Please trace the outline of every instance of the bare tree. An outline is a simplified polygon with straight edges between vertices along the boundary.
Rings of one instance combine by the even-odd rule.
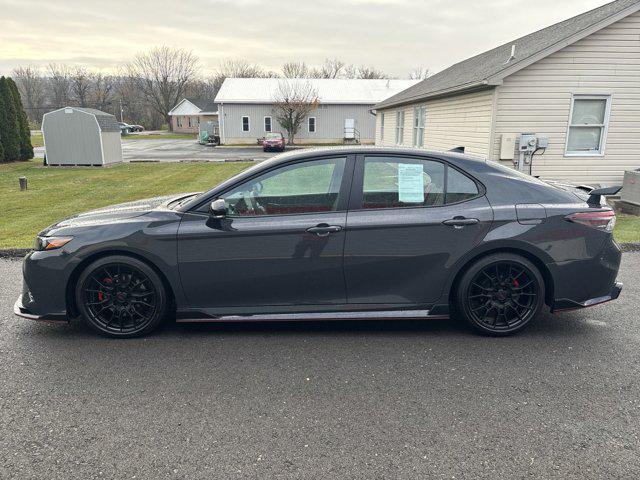
[[[287,62],[282,65],[282,73],[285,78],[307,78],[309,75],[309,69],[305,62],[297,62]]]
[[[71,95],[79,107],[87,107],[89,103],[91,94],[94,84],[94,76],[84,67],[78,67],[69,75]]]
[[[337,59],[325,59],[324,63],[320,68],[312,69],[309,73],[310,78],[319,78],[332,79],[341,77],[346,64],[342,61]]]
[[[242,59],[229,59],[222,61],[214,76],[211,81],[214,90],[216,94],[226,78],[269,78],[278,77],[278,74],[274,72],[267,72],[260,66],[256,64],[252,64]]]
[[[386,79],[390,77],[383,72],[372,67],[362,66],[356,66],[350,65],[345,68],[344,75],[345,78],[358,79]]]
[[[279,82],[278,87],[274,95],[274,107],[275,115],[277,120],[287,132],[288,136],[288,144],[292,145],[295,137],[305,119],[317,106],[319,102],[317,93],[313,86],[310,82],[290,79],[284,79]]]
[[[91,93],[91,104],[96,108],[105,112],[113,104],[117,86],[117,81],[116,77],[98,72],[93,77],[93,87]]]
[[[421,80],[426,79],[429,75],[429,69],[425,67],[421,66],[418,66],[411,70],[408,76],[409,79],[414,80]]]
[[[189,51],[162,46],[137,55],[132,62],[127,65],[126,70],[129,81],[139,90],[155,111],[163,117],[165,122],[172,128],[168,112],[183,98],[186,84],[198,74],[198,59]]]
[[[71,84],[70,79],[70,70],[67,65],[51,63],[48,67],[50,93],[51,97],[50,99],[54,108],[60,108],[69,105],[70,101]]]
[[[45,82],[39,69],[36,66],[18,67],[13,72],[13,77],[18,87],[22,99],[23,99],[25,109],[30,121],[40,123],[44,113],[45,91]]]

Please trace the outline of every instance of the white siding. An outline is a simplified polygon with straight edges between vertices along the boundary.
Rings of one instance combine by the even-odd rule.
[[[412,146],[413,120],[413,107],[422,104],[426,106],[426,119],[424,139],[424,148],[443,151],[460,146],[464,146],[467,153],[488,156],[494,90],[485,90],[479,92],[428,101],[401,107],[405,112],[404,146]],[[378,111],[378,119],[376,123],[376,145],[390,146],[395,145],[395,128],[397,107]],[[379,112],[385,112],[385,125],[384,140],[380,137]]]
[[[533,174],[547,178],[568,180],[585,183],[613,184],[621,182],[624,170],[640,168],[640,13],[636,13],[601,30],[555,53],[506,78],[501,86],[497,87],[497,106],[494,137],[491,159],[498,160],[501,135],[532,132],[549,137],[550,145],[545,154],[534,157]],[[610,122],[603,156],[564,156],[572,94],[612,95]]]

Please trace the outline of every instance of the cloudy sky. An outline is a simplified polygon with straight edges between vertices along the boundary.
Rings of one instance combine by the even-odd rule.
[[[320,64],[326,57],[339,58],[349,63],[369,65],[401,78],[417,66],[427,67],[434,73],[460,60],[577,14],[604,4],[606,0],[284,0],[127,0],[0,0],[0,74],[9,74],[14,67],[27,64],[42,65],[54,62],[84,65],[93,70],[113,70],[139,51],[163,44],[192,50],[200,59],[203,74],[210,74],[224,58],[243,58],[274,70],[287,60],[303,60],[312,65]]]

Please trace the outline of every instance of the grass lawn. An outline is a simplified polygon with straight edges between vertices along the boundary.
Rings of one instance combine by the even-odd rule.
[[[0,248],[29,248],[36,233],[45,227],[67,216],[94,208],[158,195],[205,190],[253,164],[245,162],[215,163],[126,163],[106,168],[84,167],[41,167],[41,159],[0,165],[0,204],[2,208],[0,215]],[[614,234],[618,243],[640,242],[640,217],[619,214]],[[26,192],[19,192],[18,176],[27,176],[29,188]]]
[[[166,194],[206,190],[253,164],[240,162],[220,163],[126,163],[104,168],[88,167],[41,167],[41,160],[0,165],[0,204],[2,208],[0,215],[0,248],[30,248],[37,232],[51,224],[73,214],[111,204]],[[19,192],[18,176],[27,176],[28,188],[27,192]]]
[[[36,133],[38,134],[31,135],[31,142],[33,147],[40,147],[44,145],[44,142],[42,133]]]
[[[614,236],[619,243],[636,243],[640,242],[640,217],[629,215],[617,214],[616,225],[614,232]]]

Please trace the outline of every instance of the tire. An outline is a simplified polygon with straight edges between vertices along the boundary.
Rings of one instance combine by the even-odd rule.
[[[478,333],[495,336],[504,336],[519,332],[535,321],[544,307],[545,290],[544,279],[535,265],[525,258],[511,253],[497,253],[482,258],[473,263],[465,272],[458,283],[455,294],[454,312]]]
[[[121,255],[114,255],[101,258],[88,265],[79,276],[75,289],[76,304],[81,317],[90,328],[102,335],[117,338],[131,338],[146,335],[159,327],[167,311],[167,293],[160,277],[149,265],[137,259]]]

